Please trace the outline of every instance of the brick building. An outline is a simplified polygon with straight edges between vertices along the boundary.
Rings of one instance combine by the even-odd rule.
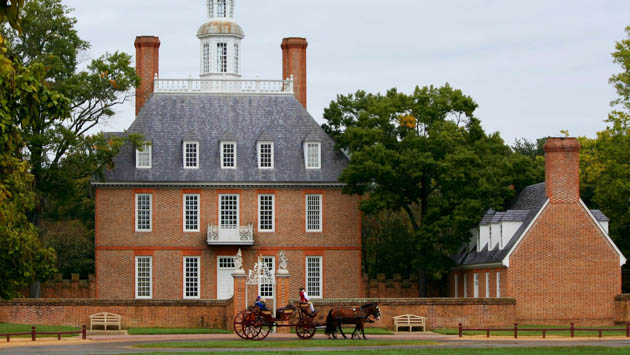
[[[540,323],[576,321],[604,323],[613,323],[615,296],[621,293],[621,266],[627,261],[608,235],[608,219],[599,210],[589,210],[579,196],[579,156],[580,146],[576,138],[550,138],[545,145],[545,182],[527,187],[519,195],[510,209],[504,212],[488,211],[477,228],[473,232],[473,237],[456,258],[458,265],[451,272],[451,297],[510,297],[516,299],[516,315],[519,321]]]
[[[343,195],[338,178],[349,159],[335,148],[333,141],[306,110],[306,39],[286,37],[282,42],[284,80],[242,80],[240,76],[243,30],[234,20],[234,0],[211,0],[207,2],[208,20],[196,33],[200,41],[200,79],[167,80],[158,78],[160,41],[157,37],[143,36],[135,39],[137,71],[143,80],[136,94],[136,118],[126,133],[142,135],[147,143],[144,147],[125,146],[115,160],[115,168],[107,173],[104,181],[94,181],[96,208],[96,294],[99,299],[229,299],[233,293],[234,256],[242,249],[244,270],[252,269],[256,262],[276,272],[280,250],[288,257],[289,289],[296,292],[303,284],[313,298],[359,297],[361,293],[361,223],[357,197]],[[272,299],[275,291],[271,284],[262,284],[251,292]]]

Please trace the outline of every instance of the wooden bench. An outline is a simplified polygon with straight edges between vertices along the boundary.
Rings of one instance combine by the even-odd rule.
[[[90,330],[93,330],[93,326],[104,326],[104,330],[107,330],[107,326],[117,326],[119,331],[121,328],[121,323],[122,317],[116,314],[105,312],[94,314],[89,316],[90,320]]]
[[[417,315],[405,314],[406,315],[395,316],[394,319],[395,331],[398,332],[398,327],[408,327],[410,332],[412,332],[413,327],[421,327],[422,331],[426,331],[425,318]]]

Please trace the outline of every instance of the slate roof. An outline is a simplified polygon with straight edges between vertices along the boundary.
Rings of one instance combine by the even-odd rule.
[[[470,252],[466,249],[461,253],[454,257],[455,262],[459,265],[469,265],[495,263],[501,262],[513,247],[543,206],[546,200],[544,182],[527,187],[519,194],[509,210],[505,212],[497,212],[491,209],[483,217],[479,225],[486,225],[503,221],[522,221],[521,225],[511,238],[502,249],[495,248],[489,252],[487,244],[481,251],[477,252],[476,249]],[[598,222],[607,221],[609,220],[600,210],[590,210]]]
[[[152,169],[135,169],[135,149],[130,145],[126,145],[115,159],[115,168],[105,173],[106,182],[145,183],[157,182],[178,183],[337,183],[341,173],[349,160],[341,151],[335,150],[333,141],[296,99],[293,95],[231,95],[201,94],[195,95],[153,94],[128,130],[129,133],[139,133],[152,142]],[[258,170],[256,142],[262,139],[274,141],[274,170]],[[321,169],[305,169],[303,143],[307,138],[321,140]],[[183,169],[182,144],[184,140],[199,140],[200,168],[195,170]],[[237,169],[220,169],[220,143],[221,139],[237,141]]]

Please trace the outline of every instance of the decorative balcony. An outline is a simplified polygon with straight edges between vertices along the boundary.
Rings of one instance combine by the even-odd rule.
[[[245,226],[240,226],[233,228],[224,227],[213,225],[208,225],[207,234],[207,241],[208,245],[243,245],[250,246],[254,244],[254,234],[253,232],[254,228],[252,223]]]
[[[240,94],[261,94],[294,95],[293,82],[293,76],[286,80],[254,80],[232,79],[159,79],[156,74],[154,82],[154,93],[184,94],[215,93]]]

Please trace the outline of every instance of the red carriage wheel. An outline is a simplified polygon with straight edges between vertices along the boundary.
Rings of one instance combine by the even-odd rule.
[[[296,326],[296,332],[297,336],[301,339],[308,339],[312,338],[315,334],[316,330],[316,328],[311,319],[310,318],[308,319],[304,319],[300,320]]]

